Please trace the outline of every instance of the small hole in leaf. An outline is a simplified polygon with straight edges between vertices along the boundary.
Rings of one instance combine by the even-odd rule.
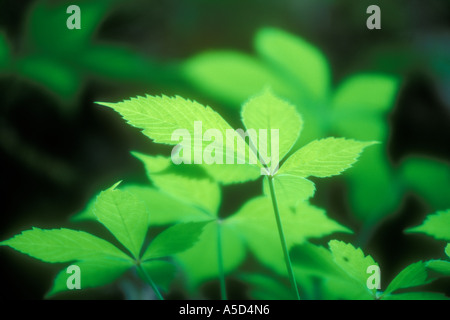
[[[347,262],[350,260],[346,257],[343,257],[343,259],[346,263]]]

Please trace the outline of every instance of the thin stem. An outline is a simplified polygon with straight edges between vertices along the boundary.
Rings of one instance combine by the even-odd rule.
[[[137,269],[143,276],[147,282],[152,288],[159,300],[164,300],[163,296],[161,294],[156,285],[153,281],[149,275],[145,270],[139,263],[136,267],[137,267]]]
[[[278,230],[279,235],[283,251],[285,261],[286,269],[287,269],[291,285],[291,286],[298,301],[300,298],[296,282],[294,275],[292,266],[284,234],[282,226],[281,219],[276,198],[274,185],[273,182],[273,177],[269,175],[268,181],[272,202],[276,219]]]
[[[223,263],[222,243],[221,220],[218,220],[217,227],[217,232],[218,238],[217,236],[218,252],[218,264],[219,274],[220,288],[221,300],[227,300],[227,296],[225,278]]]

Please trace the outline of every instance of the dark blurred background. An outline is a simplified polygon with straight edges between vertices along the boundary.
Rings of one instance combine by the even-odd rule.
[[[68,218],[81,210],[94,194],[121,179],[138,182],[146,181],[142,165],[128,153],[133,150],[154,154],[168,150],[152,143],[137,130],[129,126],[114,111],[95,105],[94,101],[118,101],[133,96],[147,94],[180,94],[214,106],[220,112],[230,112],[230,117],[236,117],[220,103],[204,96],[177,74],[175,66],[194,54],[211,49],[231,49],[253,54],[252,38],[260,27],[270,26],[280,28],[302,37],[323,51],[333,69],[332,80],[334,85],[355,71],[386,72],[402,77],[402,87],[390,118],[389,156],[394,165],[408,155],[422,154],[449,162],[450,155],[450,2],[445,0],[422,1],[418,0],[388,1],[342,0],[219,1],[203,0],[179,1],[110,0],[90,1],[30,1],[0,0],[0,240],[6,239],[33,226],[44,228],[73,227]],[[383,274],[388,280],[404,267],[404,263],[441,257],[444,245],[425,236],[404,236],[403,229],[421,223],[429,209],[417,196],[406,195],[400,210],[384,221],[369,241],[365,250],[373,255],[386,270]],[[60,266],[42,263],[3,247],[0,251],[2,288],[0,295],[1,299],[42,299]],[[65,10],[69,4],[78,4],[81,9],[81,31],[75,36],[64,26],[68,15]],[[381,7],[382,30],[366,29],[366,9],[372,3]],[[237,186],[225,190],[224,205],[232,209],[240,206],[238,195],[247,187]],[[120,291],[107,288],[88,293],[83,297],[108,298],[121,298]],[[358,225],[352,217],[340,216],[339,222],[357,229]],[[448,292],[449,281],[444,280],[435,285]],[[61,29],[53,27],[59,20]]]

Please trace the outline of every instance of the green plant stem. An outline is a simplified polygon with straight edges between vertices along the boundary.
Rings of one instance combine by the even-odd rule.
[[[218,252],[218,264],[219,274],[220,288],[221,300],[227,300],[227,296],[225,278],[223,263],[222,241],[222,234],[221,230],[222,228],[221,224],[221,220],[218,220],[217,227],[217,232],[218,238],[217,236]]]
[[[292,265],[289,254],[284,234],[280,215],[276,198],[274,185],[273,182],[273,176],[268,176],[268,182],[272,201],[274,212],[276,219],[278,231],[283,251],[285,261],[286,269],[287,269],[291,285],[291,286],[298,301],[300,298],[298,291],[297,285],[293,271]]]
[[[151,286],[159,300],[164,300],[163,296],[161,294],[156,285],[153,281],[149,275],[145,270],[139,263],[137,266],[138,271],[143,275],[143,276],[149,285]]]

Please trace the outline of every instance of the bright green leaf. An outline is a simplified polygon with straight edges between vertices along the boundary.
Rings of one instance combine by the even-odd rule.
[[[112,187],[100,193],[96,201],[94,209],[94,213],[99,221],[129,250],[135,258],[139,257],[140,252],[147,233],[149,214],[144,203],[131,193],[116,189],[117,184]]]
[[[68,262],[72,261],[99,258],[107,258],[115,260],[120,259],[130,259],[127,255],[117,248],[108,242],[104,240],[85,232],[68,229],[54,229],[46,230],[37,228],[33,228],[0,243],[0,245],[7,245],[23,253],[44,261],[52,263],[59,262]]]
[[[172,255],[185,251],[194,245],[198,240],[205,225],[209,223],[209,221],[205,222],[193,222],[177,224],[167,229],[161,233],[152,241],[143,255],[142,259],[143,261],[151,259],[166,257]]]
[[[374,265],[378,265],[373,259],[370,255],[365,256],[363,252],[360,248],[354,248],[351,244],[347,244],[341,241],[336,240],[332,240],[329,242],[329,246],[334,258],[335,263],[345,272],[351,277],[357,281],[361,286],[367,289],[367,280],[369,276],[367,272],[368,267]],[[372,289],[372,294],[375,294],[376,289]]]
[[[215,156],[211,161],[215,163],[225,163],[227,158],[232,159],[235,164],[239,161],[249,163],[249,152],[247,144],[243,143],[241,148],[234,148],[235,144],[243,140],[239,134],[234,130],[230,126],[219,114],[209,107],[205,107],[199,103],[176,96],[171,98],[164,96],[159,97],[146,95],[146,97],[139,97],[117,103],[109,103],[99,102],[98,104],[110,107],[119,113],[130,125],[142,129],[144,134],[158,143],[180,146],[178,153],[179,160],[185,163],[206,163],[205,153],[208,148],[214,149]],[[211,134],[211,142],[204,134]]]
[[[148,186],[136,185],[125,185],[120,189],[131,193],[145,203],[149,213],[149,225],[154,226],[164,225],[182,222],[193,221],[202,221],[211,217],[203,210],[189,203],[184,202],[166,193]]]
[[[80,261],[75,263],[74,264],[80,268],[80,283],[81,289],[93,288],[108,284],[116,280],[124,273],[134,265],[131,261],[112,260],[100,259],[93,257],[93,260]],[[65,268],[55,278],[53,286],[46,296],[49,297],[57,293],[67,291],[69,290],[67,286],[67,281],[71,274],[67,272],[67,268]]]
[[[245,248],[239,231],[235,228],[227,223],[227,221],[223,221],[220,226],[216,223],[211,223],[205,226],[197,244],[186,251],[176,255],[176,258],[180,263],[185,271],[188,283],[190,289],[197,287],[201,283],[218,277],[219,273],[218,258],[218,228],[221,227],[221,241],[222,247],[223,269],[225,274],[231,273],[242,263],[245,258]]]
[[[202,175],[201,168],[196,168],[192,165],[187,165],[181,164],[177,166],[172,164],[169,158],[158,156],[155,157],[138,153],[133,153],[137,158],[143,162],[149,178],[158,189],[174,198],[186,203],[198,206],[213,216],[217,213],[221,200],[221,195],[219,185],[205,174]],[[196,169],[200,170],[200,172],[194,170]]]
[[[292,175],[286,174],[278,174],[273,177],[273,180],[277,202],[286,206],[292,207],[296,207],[299,203],[299,202],[307,200],[313,196],[315,192],[315,186],[313,182],[304,178]],[[268,179],[264,179],[263,185],[264,189],[264,193],[268,196],[270,196],[270,192],[268,184]]]
[[[303,124],[302,119],[296,110],[294,106],[276,96],[269,90],[265,90],[260,94],[250,99],[243,105],[241,113],[243,123],[248,131],[252,129],[256,131],[256,137],[257,141],[251,141],[261,154],[261,147],[266,150],[262,156],[266,164],[270,163],[268,157],[271,157],[273,152],[278,154],[278,160],[282,160],[295,143],[300,134]],[[277,130],[277,136],[272,138],[272,130]],[[262,129],[266,133],[263,135],[258,132]],[[277,148],[274,152],[271,148]]]
[[[326,177],[339,174],[346,169],[350,168],[364,148],[375,143],[373,142],[362,142],[340,138],[332,138],[332,137],[314,141],[305,146],[290,156],[282,166],[278,174],[284,173],[304,177],[312,176],[321,177]]]
[[[435,238],[450,241],[450,209],[443,211],[439,211],[433,214],[428,215],[426,219],[422,225],[408,229],[407,232],[419,232],[424,233]]]

